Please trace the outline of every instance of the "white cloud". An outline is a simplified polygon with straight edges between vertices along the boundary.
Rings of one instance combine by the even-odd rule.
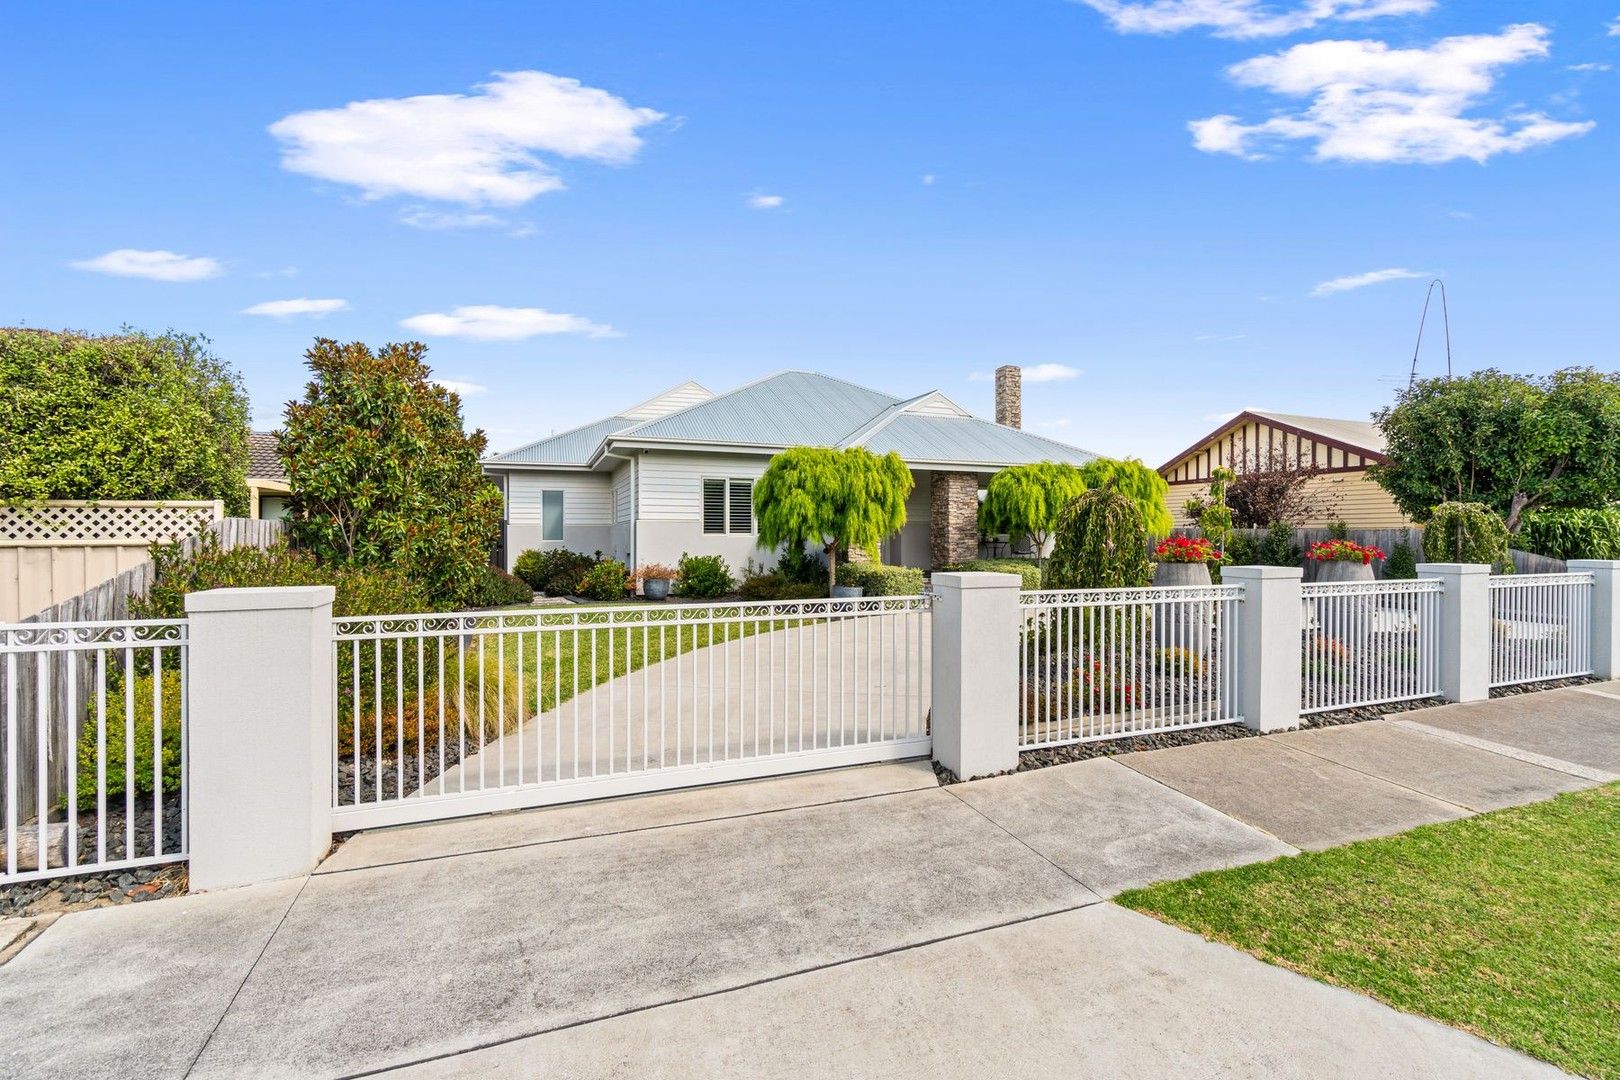
[[[117,249],[93,258],[71,262],[73,268],[116,276],[133,277],[166,282],[190,282],[219,276],[224,272],[222,265],[215,259],[208,257],[191,257],[164,250]]]
[[[1620,37],[1620,16],[1607,24],[1607,36],[1614,37]]]
[[[242,314],[283,318],[293,316],[306,315],[318,317],[334,312],[347,310],[349,306],[345,299],[322,299],[298,298],[294,299],[261,302],[242,310]]]
[[[487,386],[471,382],[445,379],[437,379],[433,381],[439,386],[458,394],[463,398],[481,395],[487,392]]]
[[[1033,428],[1047,430],[1059,430],[1070,426],[1072,420],[1068,417],[1061,417],[1049,420],[1037,421],[1031,425]]]
[[[757,209],[773,209],[782,206],[785,200],[784,196],[773,194],[755,193],[747,197],[747,204],[751,207]]]
[[[405,318],[400,324],[405,328],[431,337],[463,337],[478,340],[522,340],[540,335],[577,334],[589,337],[619,336],[610,326],[594,323],[580,316],[551,312],[536,308],[515,308],[490,305],[456,307],[449,313],[425,313]]]
[[[1324,297],[1338,293],[1396,280],[1423,278],[1427,274],[1403,268],[1388,268],[1354,275],[1344,276],[1319,283],[1309,294],[1314,297]]]
[[[1607,63],[1597,62],[1586,62],[1566,66],[1566,70],[1574,72],[1605,72],[1611,70],[1611,65]]]
[[[1039,383],[1074,379],[1082,373],[1079,369],[1059,363],[1044,363],[1022,367],[1022,382]]]
[[[470,93],[356,101],[340,107],[295,113],[273,123],[268,130],[282,145],[282,164],[287,170],[357,187],[367,200],[402,195],[473,205],[513,206],[565,186],[543,154],[617,164],[631,162],[642,143],[638,130],[665,118],[663,113],[633,106],[611,93],[537,70],[499,73]]]
[[[1108,18],[1116,30],[1125,33],[1169,34],[1191,29],[1207,29],[1219,37],[1250,38],[1287,35],[1316,26],[1325,21],[1363,21],[1381,17],[1420,14],[1431,10],[1438,0],[1306,0],[1302,2],[1278,4],[1252,0],[1138,0],[1080,0]]]
[[[1594,123],[1558,121],[1540,112],[1515,110],[1500,118],[1469,117],[1462,114],[1492,89],[1499,68],[1548,55],[1548,30],[1538,24],[1519,24],[1495,34],[1450,36],[1427,48],[1395,49],[1380,41],[1317,41],[1243,61],[1226,70],[1236,83],[1311,102],[1299,112],[1281,112],[1260,123],[1247,124],[1230,114],[1190,122],[1196,148],[1253,159],[1264,156],[1265,149],[1292,140],[1310,140],[1316,161],[1438,163],[1464,158],[1482,162],[1499,153],[1521,151],[1589,132]]]
[[[507,221],[496,215],[479,212],[447,212],[419,206],[415,206],[402,211],[398,219],[406,225],[425,230],[455,230],[504,226]]]
[[[937,180],[936,174],[929,173],[921,176],[921,183],[926,186],[931,186],[935,184]]]

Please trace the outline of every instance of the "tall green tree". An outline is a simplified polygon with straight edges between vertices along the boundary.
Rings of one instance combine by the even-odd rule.
[[[1167,505],[1168,483],[1158,472],[1135,458],[1120,459],[1096,458],[1081,467],[1081,474],[1088,490],[1106,488],[1116,491],[1130,499],[1140,510],[1144,526],[1151,537],[1161,539],[1168,536],[1175,525]]]
[[[488,441],[482,430],[464,431],[459,396],[433,382],[422,343],[387,344],[374,352],[363,344],[318,339],[305,356],[313,375],[302,400],[288,403],[281,445],[287,466],[293,504],[292,533],[296,542],[329,562],[400,568],[438,601],[468,603],[483,575],[499,531],[502,501],[498,490],[483,474],[480,461]]]
[[[878,455],[860,446],[839,450],[817,447],[792,447],[775,455],[754,487],[756,519],[761,546],[819,544],[827,560],[829,594],[835,581],[838,549],[873,549],[906,524],[905,504],[914,482],[909,470],[897,454]]]
[[[238,374],[211,352],[207,338],[173,332],[155,336],[130,329],[105,336],[23,329],[0,329],[0,501],[37,501],[51,499],[221,499],[230,513],[244,514],[248,500],[245,484],[249,404]]]
[[[988,483],[979,514],[979,528],[984,533],[1027,536],[1034,543],[1039,559],[1044,562],[1047,544],[1055,529],[1062,508],[1087,489],[1079,468],[1066,463],[1040,462],[1006,468],[995,474]]]
[[[1395,404],[1374,414],[1386,438],[1388,463],[1371,466],[1370,473],[1406,514],[1421,522],[1442,502],[1480,502],[1505,518],[1509,531],[1516,531],[1523,511],[1537,507],[1596,507],[1620,498],[1620,376],[1583,368],[1568,368],[1543,377],[1525,377],[1488,369],[1455,379],[1423,379],[1399,394]]]

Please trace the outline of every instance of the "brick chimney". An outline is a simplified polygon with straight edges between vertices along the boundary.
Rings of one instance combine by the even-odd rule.
[[[1013,428],[1021,428],[1021,368],[1016,365],[1003,365],[996,368],[994,378],[995,418],[996,423]]]

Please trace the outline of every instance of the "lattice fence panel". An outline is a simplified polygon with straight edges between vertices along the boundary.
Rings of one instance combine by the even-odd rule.
[[[45,544],[122,543],[140,544],[188,537],[223,517],[219,502],[141,502],[105,501],[96,503],[61,501],[26,507],[0,507],[0,542]]]

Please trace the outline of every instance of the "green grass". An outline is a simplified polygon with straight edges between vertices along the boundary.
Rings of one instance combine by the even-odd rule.
[[[1371,995],[1401,1010],[1423,1014],[1587,1076],[1620,1079],[1620,785],[1609,785],[1526,806],[1416,829],[1408,833],[1126,892],[1117,902],[1313,977]]]

